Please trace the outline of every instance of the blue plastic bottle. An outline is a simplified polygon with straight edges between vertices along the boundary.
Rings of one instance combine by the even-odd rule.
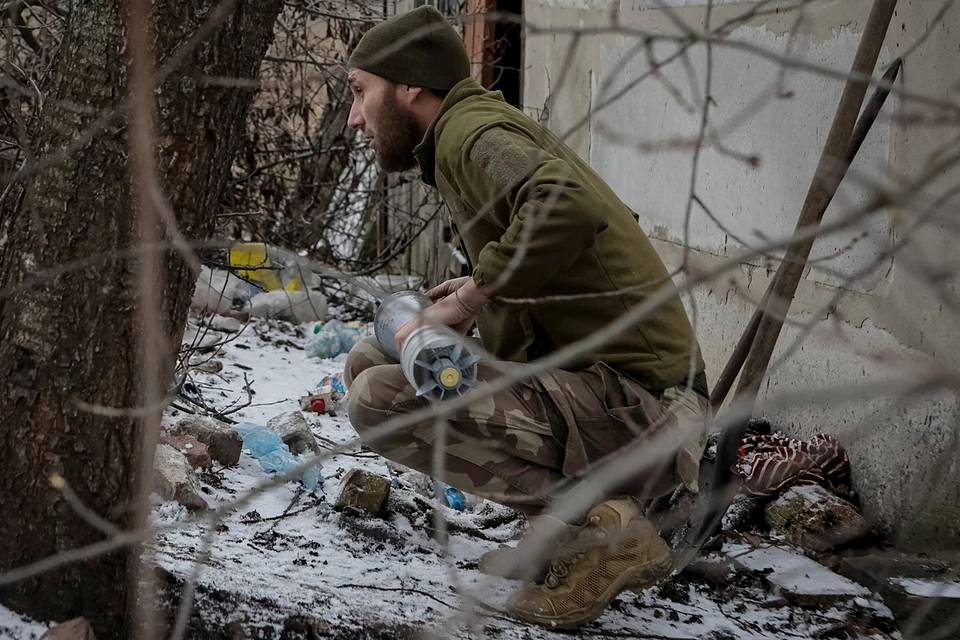
[[[439,483],[443,489],[444,496],[448,505],[455,510],[461,512],[465,511],[466,505],[465,498],[460,491],[453,487],[443,483]]]

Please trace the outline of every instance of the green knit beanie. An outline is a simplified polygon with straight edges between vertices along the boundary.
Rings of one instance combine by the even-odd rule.
[[[348,62],[348,67],[361,69],[396,83],[447,91],[462,80],[470,76],[470,65],[464,43],[457,32],[437,9],[429,5],[424,5],[412,11],[394,16],[368,30],[357,45]]]

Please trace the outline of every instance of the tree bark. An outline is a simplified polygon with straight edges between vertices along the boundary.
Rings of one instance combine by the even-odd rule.
[[[120,117],[72,155],[41,169],[31,178],[21,205],[10,215],[7,241],[0,256],[0,511],[4,518],[0,573],[104,539],[105,535],[79,517],[49,479],[55,474],[62,476],[85,505],[124,530],[134,523],[136,483],[141,466],[142,429],[136,415],[109,416],[80,408],[84,403],[116,408],[138,407],[143,363],[136,285],[138,237],[132,192],[126,117]],[[158,176],[181,233],[189,239],[209,238],[256,86],[256,79],[282,0],[227,0],[225,18],[197,44],[190,40],[221,4],[201,0],[153,1],[154,33],[150,35],[159,69],[187,46],[192,49],[155,91]],[[120,0],[75,0],[35,140],[40,157],[67,146],[103,114],[127,102],[129,95],[124,3]],[[62,620],[82,616],[91,621],[98,638],[129,638],[135,559],[127,548],[92,560],[67,565],[0,590],[0,602],[41,620]],[[161,293],[162,361],[158,375],[169,381],[196,278],[182,256],[165,250],[155,284]],[[54,273],[61,265],[97,258],[94,264]]]

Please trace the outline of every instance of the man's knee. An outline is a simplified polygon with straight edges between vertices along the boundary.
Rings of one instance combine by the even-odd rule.
[[[347,409],[350,422],[362,437],[364,431],[378,426],[394,415],[405,410],[412,410],[417,405],[421,404],[403,374],[400,365],[388,365],[374,366],[364,369],[355,377],[347,395]]]
[[[382,420],[381,415],[388,408],[383,406],[382,399],[377,397],[373,392],[375,386],[376,373],[372,367],[361,369],[356,372],[349,384],[349,392],[347,396],[347,409],[350,422],[361,438],[366,430],[375,426]],[[349,371],[350,361],[348,357],[347,366]]]
[[[386,362],[385,355],[380,351],[379,344],[375,337],[368,337],[357,342],[347,355],[344,372],[344,382],[347,389],[351,388],[355,380],[363,371]]]
[[[420,425],[411,425],[385,434],[380,430],[390,419],[423,406],[423,400],[417,398],[403,376],[398,364],[372,367],[361,372],[357,377],[347,397],[347,408],[350,421],[362,442],[372,450],[388,459],[410,466],[409,458],[412,449],[419,449],[425,445],[414,435]]]

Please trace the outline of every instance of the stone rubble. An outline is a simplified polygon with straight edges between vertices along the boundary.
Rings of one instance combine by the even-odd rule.
[[[272,417],[266,424],[267,428],[278,434],[294,455],[311,454],[319,454],[322,450],[311,430],[304,415],[298,411],[291,411]]]
[[[199,481],[193,469],[187,461],[186,457],[173,447],[167,444],[159,444],[156,450],[155,459],[155,468],[157,472],[155,487],[156,493],[164,500],[174,500],[191,510],[200,510],[208,508],[206,501],[202,496]]]
[[[765,518],[770,527],[793,544],[812,553],[823,553],[862,536],[869,531],[870,526],[853,505],[820,486],[795,486],[765,506]]]
[[[161,436],[159,440],[159,444],[166,444],[173,447],[183,454],[192,468],[195,469],[201,468],[207,470],[212,469],[212,460],[208,450],[207,446],[191,435],[178,435],[174,436]]]
[[[242,448],[242,438],[239,433],[228,425],[211,417],[203,416],[190,416],[180,420],[169,432],[173,435],[189,435],[206,445],[212,459],[227,467],[235,466],[239,461]]]
[[[334,506],[339,509],[350,507],[372,514],[377,514],[381,511],[389,496],[391,485],[389,480],[379,475],[360,469],[352,469],[344,477],[341,484],[341,489]]]

